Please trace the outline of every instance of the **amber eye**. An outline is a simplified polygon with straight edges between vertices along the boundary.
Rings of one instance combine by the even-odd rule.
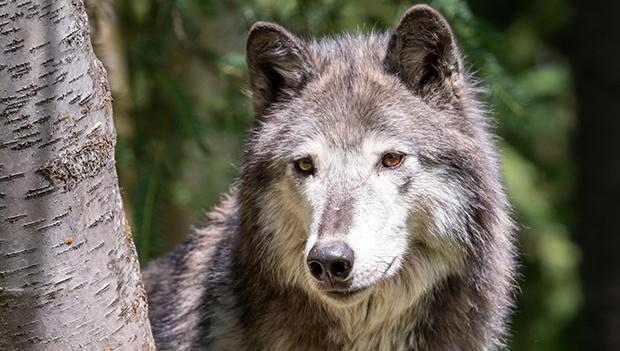
[[[383,155],[382,160],[382,165],[387,168],[393,168],[398,166],[402,163],[403,157],[403,155],[398,153],[388,152]]]
[[[314,166],[312,158],[308,157],[304,157],[297,160],[295,162],[296,169],[301,173],[305,175],[308,175],[313,174],[315,169]]]

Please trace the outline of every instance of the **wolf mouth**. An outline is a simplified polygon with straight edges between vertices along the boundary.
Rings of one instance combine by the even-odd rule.
[[[344,300],[360,294],[362,292],[368,290],[365,288],[360,288],[362,289],[350,290],[332,290],[324,291],[324,295],[325,294],[330,297],[335,299]]]

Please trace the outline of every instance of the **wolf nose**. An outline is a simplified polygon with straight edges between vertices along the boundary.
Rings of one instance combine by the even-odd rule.
[[[318,243],[311,249],[308,255],[307,262],[311,273],[317,280],[322,281],[329,280],[333,282],[346,280],[350,275],[354,260],[354,252],[345,242],[339,241],[325,244]]]

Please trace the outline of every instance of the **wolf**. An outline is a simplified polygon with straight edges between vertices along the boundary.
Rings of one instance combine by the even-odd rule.
[[[172,252],[150,263],[143,273],[148,294],[150,318],[158,350],[433,350],[495,350],[504,347],[508,318],[512,308],[516,255],[511,208],[503,189],[498,164],[498,154],[487,114],[478,100],[478,85],[468,74],[450,26],[441,14],[425,4],[409,8],[392,31],[303,40],[275,23],[258,22],[251,28],[247,41],[247,61],[254,118],[244,154],[241,174],[230,192],[210,214],[208,225],[195,230],[186,242]]]

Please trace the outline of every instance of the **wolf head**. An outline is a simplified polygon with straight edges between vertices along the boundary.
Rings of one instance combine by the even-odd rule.
[[[262,273],[278,284],[300,288],[331,306],[351,306],[374,294],[386,296],[394,303],[411,304],[424,292],[446,277],[467,270],[497,238],[497,228],[508,222],[505,201],[498,179],[494,148],[486,127],[486,117],[479,110],[450,26],[439,13],[427,6],[419,5],[409,9],[392,32],[342,36],[312,41],[303,41],[276,24],[259,22],[251,29],[247,44],[247,56],[255,124],[249,138],[240,190],[245,227],[252,227],[252,237],[246,238],[246,254],[253,256]]]

